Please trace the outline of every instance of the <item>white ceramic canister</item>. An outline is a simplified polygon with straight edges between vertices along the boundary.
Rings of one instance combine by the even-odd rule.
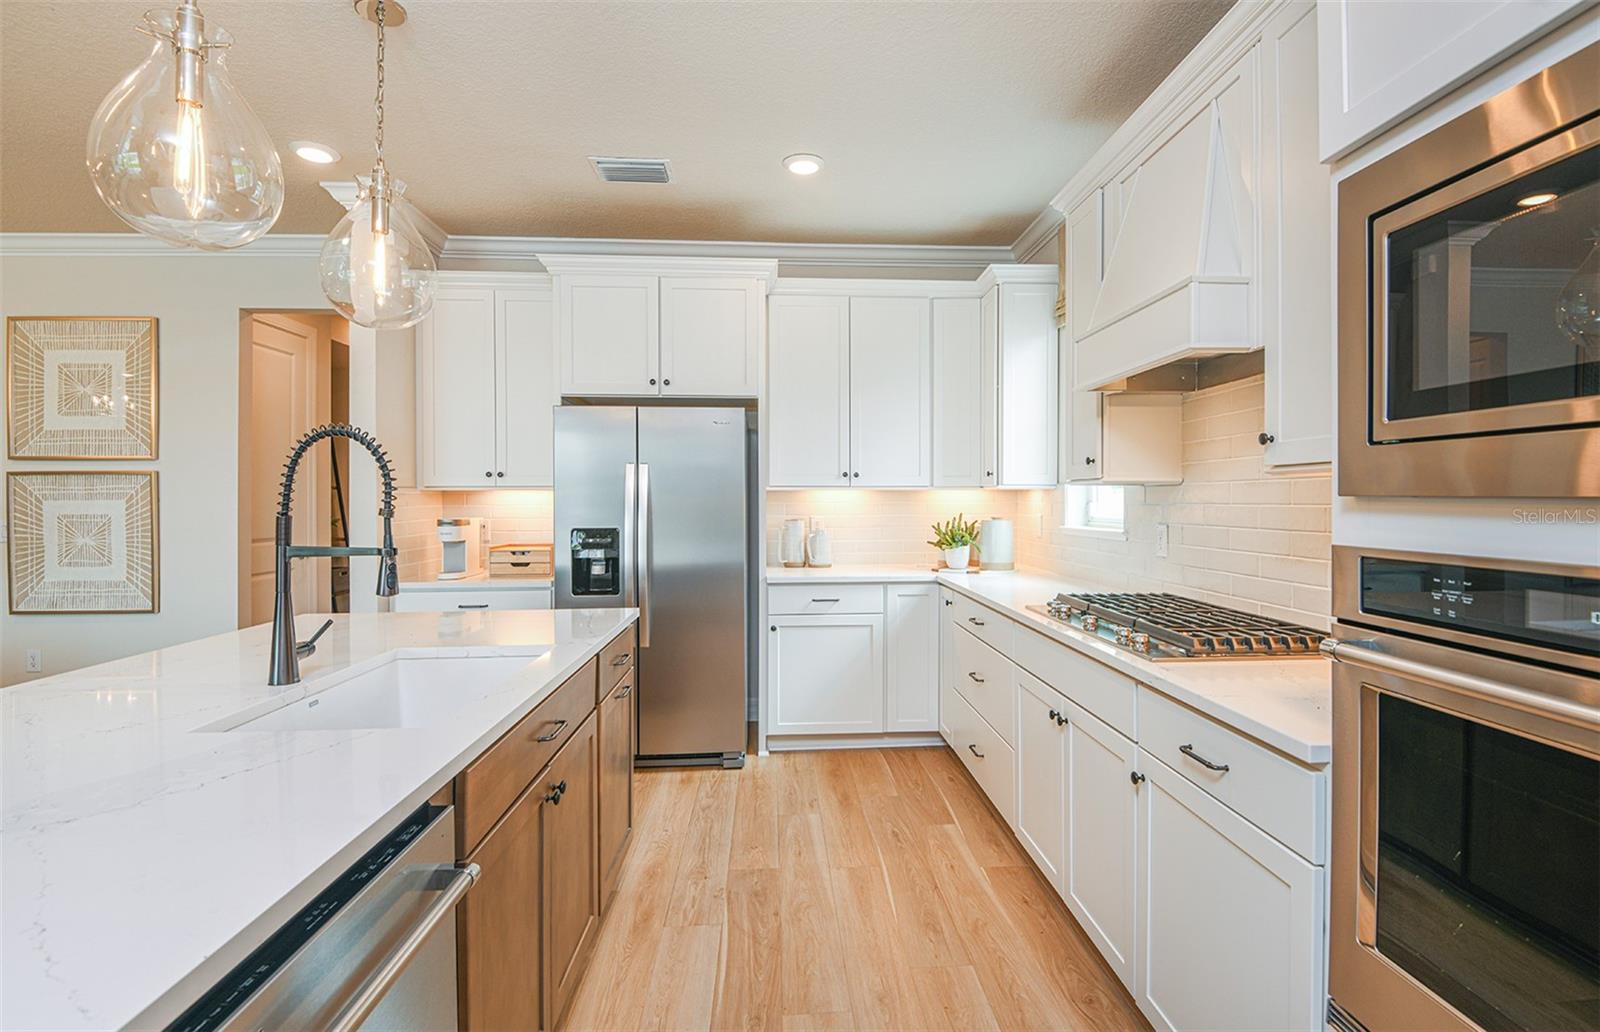
[[[806,563],[806,525],[804,519],[792,518],[784,520],[780,543],[780,559],[784,567],[803,567]]]
[[[831,532],[824,527],[820,519],[813,519],[811,532],[807,541],[807,566],[823,568],[831,567]]]
[[[981,569],[1006,571],[1015,569],[1014,525],[1010,519],[990,518],[982,521],[978,540],[980,565]]]

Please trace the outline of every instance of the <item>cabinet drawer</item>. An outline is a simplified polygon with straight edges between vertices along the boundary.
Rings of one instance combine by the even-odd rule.
[[[457,835],[459,855],[469,854],[517,797],[545,766],[594,708],[598,660],[593,658],[459,774],[456,780]]]
[[[838,613],[871,614],[884,612],[884,590],[882,584],[782,584],[768,586],[768,606],[770,615],[808,615]]]
[[[1090,658],[1039,633],[1024,627],[1017,627],[1011,656],[1014,662],[1131,739],[1136,739],[1136,705],[1137,685],[1135,681]]]
[[[598,658],[599,668],[597,682],[597,704],[634,666],[637,642],[637,622],[619,634],[603,648]]]
[[[1015,755],[1012,749],[998,734],[966,701],[959,692],[947,691],[943,702],[950,711],[947,722],[952,748],[1009,826],[1015,827]]]
[[[955,623],[973,634],[1004,655],[1011,654],[1015,626],[1011,619],[977,603],[964,595],[953,592]]]
[[[1014,743],[1016,702],[1013,669],[1009,660],[969,633],[959,629],[955,632],[954,649],[955,669],[950,681],[980,716],[984,719],[1009,743]]]
[[[391,610],[397,612],[431,612],[546,609],[552,608],[552,596],[550,588],[528,588],[530,589],[470,591],[454,590],[432,591],[425,590],[403,591],[392,599]]]
[[[1325,863],[1326,777],[1320,772],[1305,768],[1143,685],[1138,692],[1140,748],[1158,759],[1314,864]],[[1228,769],[1213,771],[1202,760]]]

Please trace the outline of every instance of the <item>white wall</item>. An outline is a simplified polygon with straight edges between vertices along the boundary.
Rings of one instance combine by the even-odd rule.
[[[45,673],[53,673],[235,628],[238,602],[239,456],[238,396],[241,312],[252,309],[326,309],[313,255],[195,255],[176,252],[172,255],[58,256],[0,254],[0,314],[8,316],[63,315],[138,315],[158,318],[159,398],[159,459],[154,462],[3,461],[5,470],[108,469],[155,469],[159,473],[160,612],[148,615],[0,615],[0,685],[31,678],[23,672],[25,649],[42,649]]]

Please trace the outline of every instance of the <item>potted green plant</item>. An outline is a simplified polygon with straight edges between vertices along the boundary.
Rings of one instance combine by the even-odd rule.
[[[959,515],[943,523],[933,523],[932,527],[935,537],[927,543],[941,550],[946,566],[959,570],[968,568],[972,547],[978,540],[978,521],[964,521],[964,513]]]

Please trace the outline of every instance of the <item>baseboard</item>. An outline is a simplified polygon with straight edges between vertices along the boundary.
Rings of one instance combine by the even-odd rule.
[[[925,747],[944,745],[943,739],[935,732],[906,732],[908,733],[841,735],[781,735],[769,734],[767,742],[769,752],[788,751]]]

